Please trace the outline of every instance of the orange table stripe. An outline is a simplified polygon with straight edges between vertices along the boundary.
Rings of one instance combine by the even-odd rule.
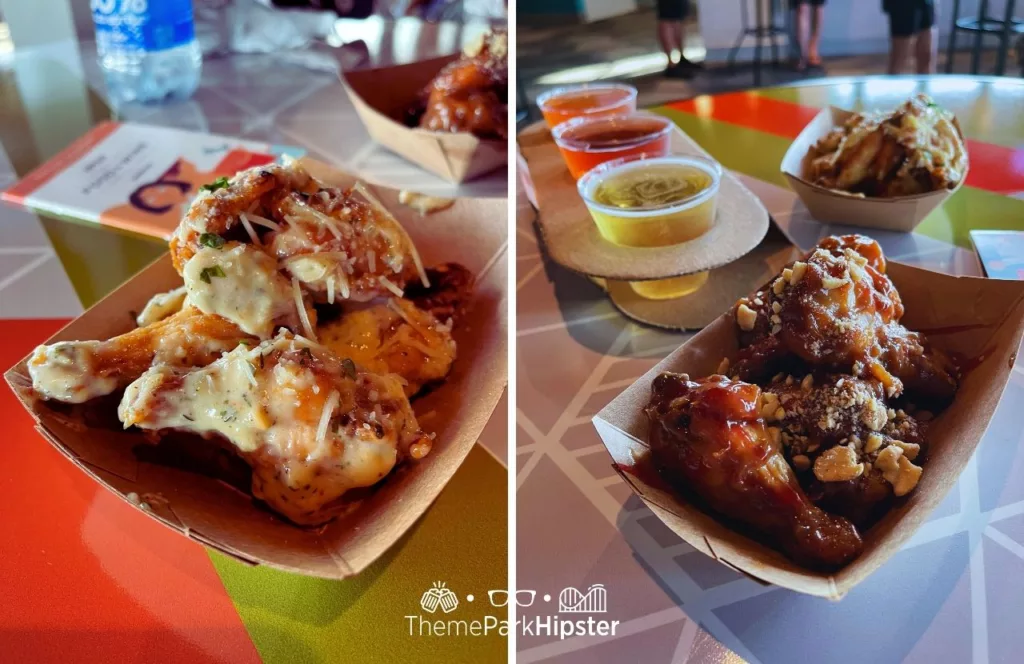
[[[99,662],[259,662],[259,656],[205,550],[128,506],[66,460],[34,431],[34,422],[5,384],[0,387],[0,419],[3,423],[0,484],[0,587],[1,661],[42,662],[92,661]],[[62,320],[0,320],[0,366],[4,371],[67,322]]]
[[[712,96],[704,95],[688,100],[666,104],[668,108],[690,113],[699,117],[717,120],[792,139],[820,112],[820,108],[808,106],[761,96],[754,92],[736,92]],[[1024,148],[1011,148],[975,140],[967,139],[966,143],[970,158],[971,168],[965,183],[969,186],[1000,194],[1011,194],[1024,191]]]

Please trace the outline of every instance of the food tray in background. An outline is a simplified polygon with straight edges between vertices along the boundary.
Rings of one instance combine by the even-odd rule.
[[[408,126],[401,120],[418,101],[421,93],[444,66],[458,59],[459,53],[402,65],[344,72],[341,76],[345,89],[367,131],[374,140],[397,154],[442,178],[456,184],[468,181],[507,165],[507,141],[501,140],[481,139],[468,132],[452,133],[430,131]]]
[[[934,210],[940,206],[961,187],[966,179],[969,168],[965,168],[963,178],[955,188],[908,196],[877,198],[858,196],[816,185],[803,178],[805,158],[812,146],[836,127],[841,125],[855,113],[834,107],[830,107],[823,110],[806,126],[792,143],[781,161],[781,172],[808,209],[813,218],[824,223],[844,224],[853,226],[894,231],[910,232]]]

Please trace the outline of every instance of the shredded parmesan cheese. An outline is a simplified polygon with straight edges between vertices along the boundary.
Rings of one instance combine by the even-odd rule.
[[[240,220],[249,237],[254,245],[261,246],[261,243],[250,223],[246,213],[240,213]]]
[[[249,381],[251,385],[255,387],[258,386],[252,367],[247,359],[242,361],[242,365]]]
[[[392,222],[402,235],[404,240],[407,245],[424,288],[429,288],[430,284],[420,256],[411,238],[405,229],[398,221],[380,202],[377,198],[373,196],[361,182],[357,182],[352,189],[358,192],[377,209],[380,214]]]
[[[296,201],[298,205],[308,212],[312,216],[327,228],[329,232],[333,235],[335,239],[341,240],[342,236],[341,232],[334,219],[327,215],[313,208],[306,203],[301,201]]]
[[[251,211],[247,215],[249,221],[258,225],[263,226],[275,231],[280,231],[281,229],[279,224],[262,216],[255,214]]]
[[[328,291],[328,303],[333,305],[335,297],[334,278],[333,276],[328,276],[326,280],[327,287]]]
[[[320,419],[317,430],[316,441],[318,445],[322,444],[325,440],[331,417],[340,400],[340,396],[338,390],[332,390],[325,403]]]
[[[404,296],[403,290],[384,276],[380,276],[378,279],[380,284],[396,296],[400,298]]]
[[[292,281],[293,294],[298,313],[305,332],[310,339],[316,340],[317,338],[309,318],[303,300],[298,280],[293,276]]]

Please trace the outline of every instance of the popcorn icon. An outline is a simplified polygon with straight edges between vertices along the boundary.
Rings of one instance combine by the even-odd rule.
[[[428,613],[435,613],[439,606],[444,613],[449,613],[455,610],[458,606],[459,601],[457,596],[451,589],[447,588],[445,582],[437,581],[422,595],[420,604],[422,609]]]

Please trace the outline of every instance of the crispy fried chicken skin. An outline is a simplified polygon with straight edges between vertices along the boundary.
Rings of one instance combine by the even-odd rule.
[[[808,499],[760,413],[761,391],[757,386],[716,375],[694,381],[684,374],[662,373],[653,383],[651,400],[645,410],[650,422],[650,443],[653,461],[674,482],[692,489],[715,511],[750,526],[799,563],[816,569],[831,570],[840,568],[861,553],[862,542],[854,526],[846,519],[825,513]]]
[[[507,136],[508,111],[507,106],[508,75],[507,60],[507,32],[497,31],[485,35],[479,43],[467,48],[462,57],[446,66],[429,85],[425,110],[419,122],[420,127],[434,131],[453,132],[470,132],[481,138],[504,140]]]
[[[939,407],[950,403],[960,380],[954,363],[940,351],[930,348],[923,335],[908,330],[899,322],[905,312],[899,294],[885,272],[885,261],[877,242],[859,235],[825,238],[804,260],[794,262],[768,287],[738,302],[734,311],[739,329],[741,350],[734,365],[734,374],[744,380],[759,380],[771,375],[794,359],[812,367],[880,380],[890,398],[904,394]]]

